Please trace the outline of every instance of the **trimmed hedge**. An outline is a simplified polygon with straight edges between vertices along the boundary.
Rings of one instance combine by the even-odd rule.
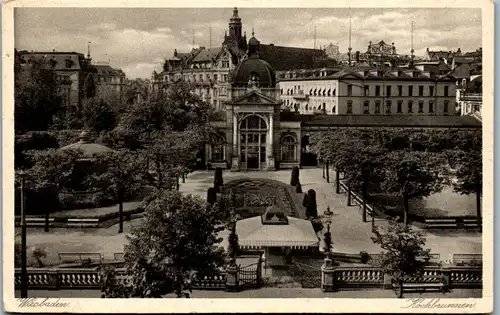
[[[299,182],[299,168],[296,166],[295,165],[292,169],[290,185],[292,186],[296,186]]]
[[[222,168],[218,167],[217,166],[215,170],[214,183],[214,187],[219,187],[223,185],[223,179],[222,172]]]
[[[307,195],[308,195],[307,199],[306,216],[308,217],[312,217],[314,218],[318,216],[317,209],[316,197],[316,193],[315,190],[311,189],[309,189]]]

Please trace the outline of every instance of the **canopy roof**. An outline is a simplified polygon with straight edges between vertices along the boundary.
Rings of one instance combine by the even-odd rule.
[[[89,135],[86,131],[82,131],[80,135],[80,140],[77,142],[60,148],[60,150],[80,150],[85,157],[89,157],[95,154],[101,153],[108,152],[112,151],[112,149],[102,145],[94,143],[89,143]]]
[[[238,221],[236,225],[236,230],[239,240],[239,245],[243,247],[315,247],[319,246],[318,238],[310,221],[291,217],[286,217],[289,224],[266,224],[263,220],[261,216],[257,216]]]

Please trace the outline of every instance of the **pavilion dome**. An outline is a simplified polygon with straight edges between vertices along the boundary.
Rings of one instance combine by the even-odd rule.
[[[257,81],[260,87],[276,87],[276,77],[274,69],[267,62],[260,58],[259,51],[259,41],[253,36],[248,42],[248,47],[247,58],[242,61],[237,67],[234,74],[232,84],[235,86],[247,86],[250,80]]]
[[[91,143],[89,140],[89,133],[86,131],[82,131],[79,137],[79,141],[75,143],[60,148],[60,150],[80,150],[85,157],[89,157],[95,154],[109,152],[113,151],[111,148],[95,143]]]
[[[283,210],[276,205],[273,205],[268,207],[262,216],[262,224],[288,224],[288,219]]]

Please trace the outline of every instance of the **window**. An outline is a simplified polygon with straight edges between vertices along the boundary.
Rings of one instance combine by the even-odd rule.
[[[327,95],[330,96],[331,94],[331,88],[330,90],[329,88],[328,93]]]
[[[326,87],[323,91],[323,96],[326,96]]]
[[[434,101],[430,100],[428,106],[429,106],[428,111],[429,113],[433,113],[434,111]]]
[[[347,88],[347,94],[348,96],[352,96],[352,85],[348,85]]]
[[[316,97],[317,93],[317,89],[314,89],[314,93],[313,93]]]
[[[403,96],[403,90],[402,85],[398,85],[398,96]]]
[[[214,80],[216,83],[218,78],[217,74],[214,74]]]
[[[283,94],[283,89],[281,89],[280,92],[280,94]]]
[[[375,114],[379,114],[380,112],[380,101],[376,100],[378,101],[375,101]]]
[[[352,102],[353,101],[349,100],[347,102],[347,114],[352,114]]]
[[[335,104],[332,108],[332,113],[335,114],[336,112],[336,108]]]
[[[397,113],[402,113],[402,109],[403,101],[398,101],[397,104]]]
[[[281,142],[281,151],[282,155],[281,157],[282,161],[297,161],[297,145],[296,141],[294,137],[290,135],[284,136]]]
[[[325,113],[326,113],[326,103],[323,103],[322,111]]]
[[[225,159],[225,140],[223,136],[219,135],[214,135],[212,141],[211,161],[218,162],[224,161]]]
[[[224,74],[223,77],[223,82],[227,82],[228,75],[226,74]]]
[[[336,89],[333,89],[332,96],[335,96],[336,94]]]
[[[380,96],[380,86],[376,85],[378,86],[375,86],[375,96]]]
[[[386,86],[386,96],[391,96],[391,86]]]
[[[429,86],[429,96],[434,96],[434,86]]]
[[[446,115],[448,113],[449,101],[445,100],[447,101],[444,101],[444,106],[443,110]]]
[[[408,103],[408,113],[413,113],[413,101],[409,100]]]
[[[449,88],[450,87],[446,86],[444,88],[444,95],[445,97],[450,95],[448,95],[449,93]]]
[[[408,86],[408,96],[413,96],[413,86]]]
[[[364,104],[363,109],[363,113],[365,114],[369,114],[369,101],[365,101]]]
[[[419,109],[418,111],[419,113],[423,113],[423,109],[424,103],[423,101],[419,101]]]
[[[310,88],[309,95],[312,95],[313,93],[313,89],[311,89]]]
[[[423,96],[424,94],[424,86],[419,86],[419,96]]]
[[[386,114],[390,114],[391,112],[391,101],[386,101]]]
[[[369,87],[370,86],[366,85],[364,87],[364,96],[369,96]]]

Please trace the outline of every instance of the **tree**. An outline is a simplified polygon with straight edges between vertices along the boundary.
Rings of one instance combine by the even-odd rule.
[[[394,194],[401,197],[403,201],[404,224],[407,224],[409,205],[409,201],[414,198],[419,199],[441,191],[446,180],[443,157],[439,154],[407,151],[395,151],[384,155],[385,162],[383,178],[381,184],[381,189],[390,194]]]
[[[197,272],[204,274],[209,274],[215,272],[226,263],[224,249],[219,245],[223,240],[216,235],[223,229],[221,222],[217,218],[218,207],[207,207],[207,203],[199,197],[190,195],[184,195],[177,191],[170,191],[161,189],[155,191],[145,204],[145,210],[144,219],[141,224],[133,228],[127,239],[124,256],[127,273],[130,278],[130,290],[125,290],[112,279],[108,283],[104,282],[102,289],[105,297],[113,297],[115,291],[127,297],[158,298],[169,293],[175,293],[177,297],[188,297],[189,281],[192,275]]]
[[[476,194],[476,211],[478,220],[481,221],[481,205],[482,183],[482,137],[480,133],[467,132],[469,133],[462,132],[457,137],[455,147],[447,152],[448,159],[452,168],[454,169],[453,174],[456,180],[453,183],[454,191],[465,195]]]
[[[94,98],[96,95],[96,89],[95,78],[93,73],[89,73],[85,78],[84,85],[84,94],[85,98]]]
[[[213,205],[216,201],[217,203],[217,197],[215,189],[213,187],[209,187],[207,191],[207,203],[211,205]]]
[[[25,63],[16,62],[15,66],[14,87],[14,102],[15,107],[14,114],[15,132],[19,134],[28,131],[40,131],[47,130],[54,122],[54,117],[60,115],[62,110],[63,102],[59,92],[59,86],[57,82],[55,72],[46,59],[35,59]]]
[[[63,151],[54,149],[46,149],[48,150],[30,152],[33,166],[26,171],[26,178],[25,182],[26,188],[29,191],[45,194],[53,193],[57,195],[62,191],[70,189],[76,161],[81,158],[81,152],[74,150]],[[48,204],[44,204],[45,216],[45,231],[49,231],[49,216],[51,209],[54,205]]]
[[[123,204],[125,200],[126,194],[133,194],[139,191],[143,184],[143,180],[142,176],[144,173],[145,164],[141,157],[137,157],[134,153],[126,149],[121,149],[95,155],[95,161],[99,164],[101,169],[91,175],[90,180],[94,187],[98,187],[104,191],[111,194],[118,202],[119,206],[119,233],[123,233]]]
[[[307,207],[308,202],[307,199],[308,201],[307,196],[307,192],[305,195],[304,193],[302,204],[304,207]]]
[[[296,186],[296,193],[302,193],[302,188],[300,182],[301,181],[299,181]]]
[[[403,297],[403,285],[408,278],[418,276],[422,274],[430,259],[430,250],[424,248],[426,242],[425,233],[417,231],[412,231],[410,226],[398,223],[396,220],[391,220],[387,230],[383,230],[379,225],[374,228],[374,236],[371,238],[374,243],[380,245],[382,249],[382,253],[380,261],[378,261],[379,267],[383,268],[385,272],[391,275],[394,281],[398,283],[399,289],[398,299]]]
[[[91,97],[93,98],[88,98],[83,101],[83,108],[82,112],[83,120],[84,125],[90,130],[98,134],[104,131],[109,131],[113,129],[116,125],[118,119],[117,114],[106,100],[98,97]]]

